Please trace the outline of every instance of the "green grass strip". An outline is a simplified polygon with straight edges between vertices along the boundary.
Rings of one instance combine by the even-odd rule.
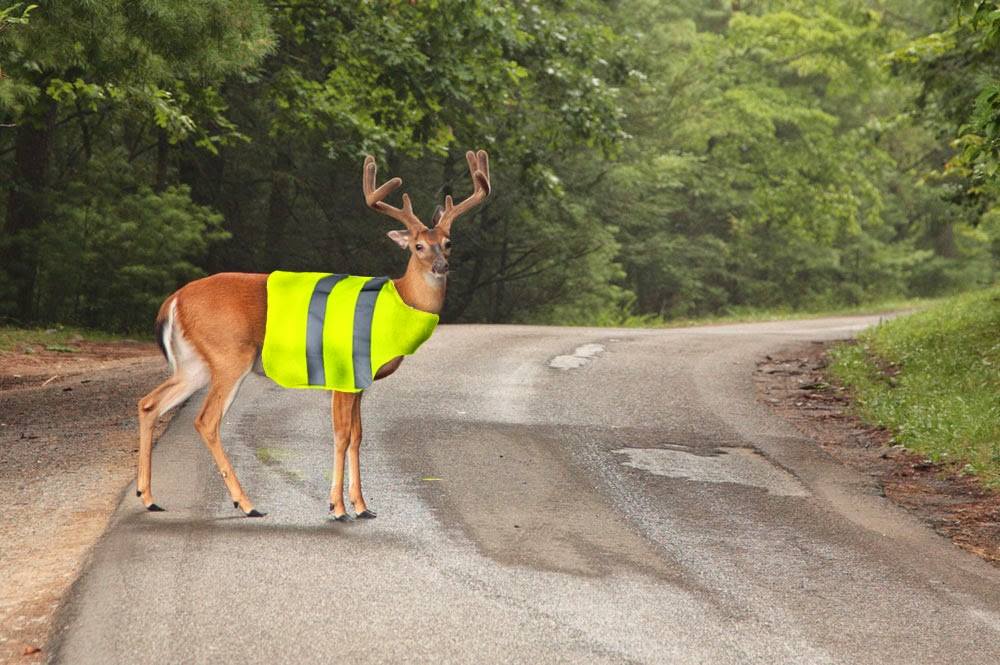
[[[23,328],[11,326],[0,326],[0,352],[20,352],[33,347],[39,347],[50,350],[70,353],[75,350],[72,345],[82,340],[100,342],[125,340],[123,336],[82,328],[57,325],[50,328]]]
[[[977,475],[989,486],[1000,487],[1000,287],[956,296],[911,315],[888,321],[860,335],[858,343],[841,345],[833,348],[831,370],[834,376],[850,388],[860,415],[870,422],[893,430],[898,443],[936,462],[964,464],[964,472]]]

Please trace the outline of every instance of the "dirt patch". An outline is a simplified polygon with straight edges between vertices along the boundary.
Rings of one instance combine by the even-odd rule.
[[[63,344],[52,344],[34,343],[19,345],[16,351],[0,353],[0,391],[26,387],[37,387],[65,381],[84,373],[133,365],[137,362],[147,362],[160,353],[154,343],[127,340],[112,342],[98,342],[79,339]]]
[[[136,401],[165,377],[165,364],[153,343],[78,342],[71,352],[41,349],[0,354],[0,509],[4,515],[0,525],[0,619],[0,663],[41,663],[53,615],[61,598],[77,576],[93,543],[103,532],[124,485],[132,478],[137,448]]]
[[[875,478],[887,498],[907,509],[957,545],[1000,567],[1000,493],[986,489],[976,478],[962,474],[962,464],[936,464],[893,443],[892,432],[867,425],[852,414],[849,393],[843,387],[836,385],[826,371],[828,362],[825,343],[814,343],[789,348],[758,363],[755,378],[759,398],[839,460]]]

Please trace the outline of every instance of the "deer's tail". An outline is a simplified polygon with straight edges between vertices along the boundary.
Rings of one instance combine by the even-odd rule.
[[[164,301],[160,308],[155,321],[154,332],[156,341],[162,353],[166,359],[172,372],[177,371],[177,365],[173,347],[173,342],[176,314],[176,294],[173,294]]]

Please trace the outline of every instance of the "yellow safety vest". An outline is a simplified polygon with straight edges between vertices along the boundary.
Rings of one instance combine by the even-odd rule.
[[[393,358],[411,354],[431,336],[439,320],[438,315],[415,309],[404,303],[390,278],[353,276],[325,273],[300,273],[277,271],[268,275],[266,328],[262,354],[264,373],[281,386],[291,388],[310,388],[351,392],[359,392],[370,386],[378,369]]]

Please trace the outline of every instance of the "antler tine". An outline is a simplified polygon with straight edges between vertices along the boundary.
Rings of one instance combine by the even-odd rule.
[[[488,153],[484,150],[479,150],[477,153],[477,160],[479,169],[484,175],[485,180],[484,180],[488,196],[490,189],[490,178],[488,157]]]
[[[383,201],[386,197],[402,185],[402,179],[396,176],[377,188],[377,167],[375,157],[369,154],[364,161],[363,187],[366,203],[370,208],[402,223],[412,232],[427,229],[413,212],[410,197],[405,192],[402,196],[403,207],[399,209]]]
[[[473,193],[468,197],[456,205],[450,195],[446,196],[444,210],[435,228],[441,228],[445,234],[450,234],[450,229],[453,221],[466,212],[479,205],[489,196],[491,189],[489,174],[488,154],[483,149],[477,152],[467,151],[466,157],[473,184]]]

